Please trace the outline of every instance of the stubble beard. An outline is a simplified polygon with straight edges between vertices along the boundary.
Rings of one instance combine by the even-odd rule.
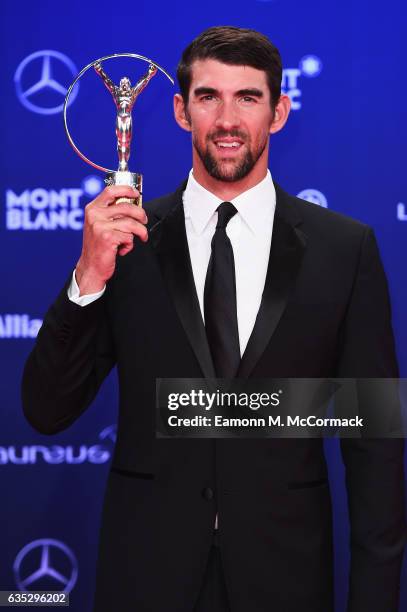
[[[194,138],[193,144],[206,170],[211,177],[217,180],[225,182],[233,182],[238,181],[246,177],[254,167],[266,148],[267,139],[263,144],[259,145],[254,154],[250,147],[250,142],[245,135],[233,132],[227,134],[225,133],[207,136],[205,149],[204,150]],[[209,142],[213,142],[217,138],[225,137],[226,136],[238,137],[243,140],[246,147],[245,153],[238,161],[234,162],[230,159],[223,161],[216,159],[209,150]]]

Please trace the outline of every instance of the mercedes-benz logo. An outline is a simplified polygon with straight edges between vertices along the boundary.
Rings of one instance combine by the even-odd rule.
[[[22,548],[15,559],[13,567],[16,583],[19,590],[26,592],[33,590],[54,590],[69,593],[73,588],[76,582],[78,574],[78,563],[72,551],[63,543],[57,540],[45,538],[33,541]]]
[[[65,80],[68,84],[77,73],[78,71],[74,63],[65,55],[57,51],[49,50],[43,50],[31,54],[22,61],[17,68],[14,79],[17,95],[21,103],[28,109],[33,112],[47,115],[62,112],[64,99],[67,91],[67,87],[54,78],[55,68],[54,64],[59,63],[65,71],[69,72],[69,77]],[[46,106],[42,104],[43,97],[41,96],[41,104],[37,98],[45,91],[51,91],[61,98],[61,103],[56,106]],[[70,105],[77,96],[79,85],[77,85],[73,91],[70,101]],[[24,81],[30,83],[26,88],[22,82],[24,74]]]

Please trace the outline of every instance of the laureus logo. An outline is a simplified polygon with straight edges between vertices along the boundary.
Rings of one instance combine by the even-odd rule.
[[[401,202],[400,201],[397,205],[397,219],[400,221],[407,221],[407,208],[405,204]]]
[[[112,452],[116,439],[116,426],[112,425],[102,430],[98,435],[100,443],[89,445],[85,444],[73,445],[69,444],[65,445],[58,444],[46,445],[45,444],[14,446],[0,446],[0,467],[8,465],[18,466],[22,466],[39,464],[58,465],[62,464],[75,465],[88,463],[96,465],[105,464],[110,460]]]
[[[305,189],[297,194],[297,197],[317,205],[326,208],[328,207],[328,202],[326,197],[322,192],[315,189]]]

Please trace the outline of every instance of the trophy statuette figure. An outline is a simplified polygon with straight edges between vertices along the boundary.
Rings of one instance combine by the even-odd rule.
[[[103,69],[101,63],[97,62],[94,66],[95,71],[102,79],[107,89],[112,95],[117,108],[116,125],[117,149],[119,160],[119,165],[117,173],[129,173],[128,162],[130,155],[130,147],[132,140],[132,110],[135,102],[138,96],[147,85],[150,80],[157,72],[157,68],[151,63],[148,72],[132,87],[129,77],[123,77],[120,81],[119,86],[115,85]],[[105,182],[108,184],[117,184],[118,177],[112,176],[109,174]],[[116,200],[116,202],[124,202],[135,203],[131,199],[122,197]],[[139,183],[135,179],[135,187]],[[120,179],[126,179],[122,174]],[[127,177],[131,181],[133,177]]]
[[[130,156],[133,132],[132,119],[132,112],[136,99],[159,70],[164,73],[173,84],[173,80],[166,71],[152,60],[136,54],[123,53],[103,57],[88,64],[78,75],[70,86],[66,95],[63,109],[65,130],[70,144],[81,158],[92,166],[106,173],[105,181],[106,185],[129,185],[134,187],[139,191],[140,195],[137,200],[128,198],[118,198],[115,203],[124,202],[135,203],[142,207],[142,175],[129,170],[128,163]],[[70,94],[78,81],[88,69],[92,66],[111,94],[116,107],[116,127],[117,149],[119,164],[116,171],[105,168],[89,160],[77,147],[70,134],[67,123],[67,110]],[[120,79],[119,85],[116,85],[103,69],[102,62],[117,57],[130,57],[140,59],[149,63],[148,71],[132,86],[129,77],[124,77]]]

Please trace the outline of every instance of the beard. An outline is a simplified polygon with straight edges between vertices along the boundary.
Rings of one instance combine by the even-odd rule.
[[[263,153],[266,147],[267,139],[263,143],[259,145],[255,151],[251,151],[250,142],[245,134],[236,130],[230,132],[218,132],[207,135],[205,148],[201,147],[197,141],[193,138],[193,144],[206,170],[211,177],[217,180],[225,182],[233,182],[238,181],[246,177],[251,171]],[[234,161],[228,158],[226,161],[216,159],[209,149],[209,143],[224,137],[233,137],[240,138],[243,142],[246,149],[244,153],[238,160]]]

